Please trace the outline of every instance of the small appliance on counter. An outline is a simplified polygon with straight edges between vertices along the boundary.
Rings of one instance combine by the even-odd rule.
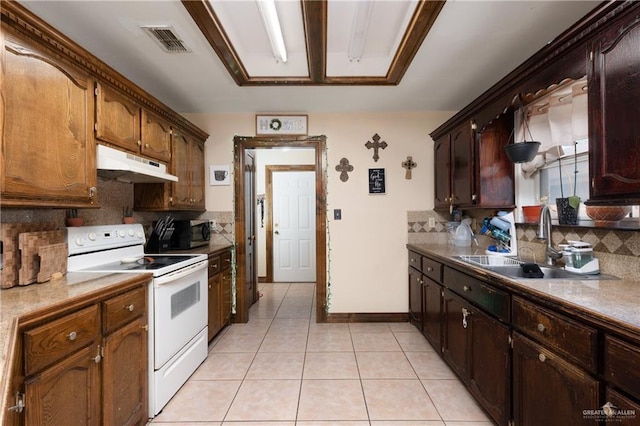
[[[490,245],[485,254],[500,256],[517,256],[518,252],[515,222],[515,218],[513,212],[509,213],[503,212],[498,212],[497,216],[483,219],[481,233],[489,236],[496,241],[496,245]]]
[[[590,243],[579,241],[569,241],[569,245],[563,246],[563,258],[565,261],[565,269],[569,272],[594,275],[600,273],[599,266],[599,260],[593,256],[593,248]]]
[[[211,232],[210,222],[207,220],[179,220],[174,222],[174,229],[173,236],[171,240],[171,249],[191,249],[197,247],[208,245],[209,243]]]

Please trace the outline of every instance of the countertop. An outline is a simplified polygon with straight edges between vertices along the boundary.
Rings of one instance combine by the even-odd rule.
[[[508,288],[514,293],[532,297],[539,300],[547,301],[572,313],[611,328],[628,332],[640,339],[640,281],[624,279],[606,279],[574,280],[552,279],[526,279],[510,278],[454,258],[460,255],[484,254],[484,249],[464,248],[443,244],[408,244],[407,248],[440,261],[445,264],[463,271],[466,270],[477,277]]]
[[[0,425],[5,412],[4,404],[9,380],[9,372],[19,319],[38,315],[46,310],[58,307],[64,307],[74,302],[96,298],[106,291],[117,290],[117,287],[126,287],[135,282],[145,281],[152,278],[152,273],[131,274],[127,273],[118,273],[114,274],[69,272],[63,278],[39,284],[33,284],[26,286],[17,286],[12,288],[0,290],[0,408]]]
[[[214,254],[225,250],[230,248],[234,245],[230,243],[216,243],[212,242],[207,245],[185,250],[172,250],[167,253],[178,254]]]

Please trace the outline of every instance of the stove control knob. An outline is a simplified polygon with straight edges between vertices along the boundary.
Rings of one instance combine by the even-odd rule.
[[[128,233],[130,237],[133,237],[135,235],[135,231],[133,229],[129,229],[129,232]]]
[[[118,231],[118,233],[119,237],[124,238],[126,234],[125,234],[124,230],[122,230]]]
[[[91,241],[95,241],[97,237],[96,233],[94,232],[90,232],[88,235],[88,239]]]
[[[84,238],[80,237],[76,238],[75,242],[77,246],[82,246],[84,243]]]
[[[140,230],[137,234],[137,237],[140,239],[142,239],[144,236],[143,232],[141,231]]]

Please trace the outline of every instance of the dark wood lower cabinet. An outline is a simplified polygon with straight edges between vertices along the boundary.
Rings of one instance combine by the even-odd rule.
[[[441,334],[442,312],[442,286],[429,278],[423,275],[423,285],[422,289],[423,301],[422,300],[423,313],[422,317],[423,321],[423,334],[430,342],[434,347],[439,349],[441,346]]]
[[[471,313],[469,304],[464,300],[450,291],[445,290],[443,300],[442,356],[449,365],[462,379],[466,381],[468,377],[468,365],[470,346],[471,348],[472,325],[469,317]]]
[[[555,354],[516,332],[513,332],[513,391],[514,423],[519,426],[538,426],[595,425],[594,420],[583,414],[584,410],[595,410],[600,408],[600,383],[584,371]]]
[[[422,294],[423,278],[421,272],[413,268],[409,268],[409,318],[411,323],[421,331],[423,330],[422,305]]]

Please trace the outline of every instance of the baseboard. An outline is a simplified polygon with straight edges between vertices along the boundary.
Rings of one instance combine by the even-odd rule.
[[[267,279],[267,277],[260,277],[259,275],[258,280],[259,283],[264,283],[268,282]]]
[[[331,323],[346,323],[369,322],[409,322],[409,313],[327,313],[326,322]]]

